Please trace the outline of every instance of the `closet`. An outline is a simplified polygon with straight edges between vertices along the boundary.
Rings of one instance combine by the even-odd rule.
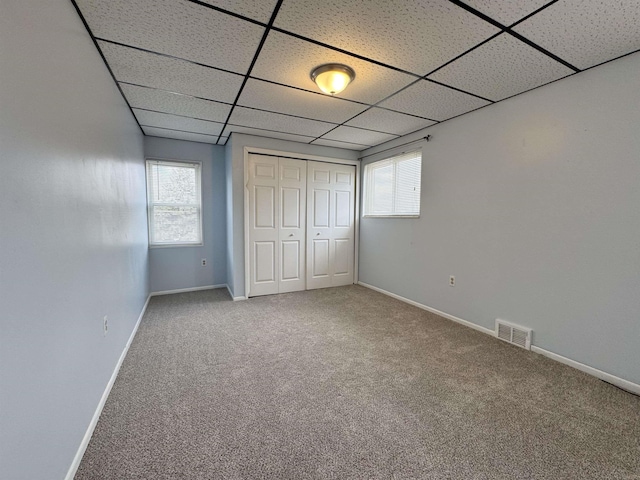
[[[249,153],[248,170],[248,226],[249,296],[255,296],[352,284],[354,280],[355,220],[355,192],[356,166]]]

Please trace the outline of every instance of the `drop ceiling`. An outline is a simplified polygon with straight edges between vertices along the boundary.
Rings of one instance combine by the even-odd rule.
[[[634,0],[371,0],[133,0],[72,0],[145,135],[225,145],[233,132],[357,150],[362,150],[491,104],[630,53],[640,49],[640,2]],[[355,81],[335,98],[320,93],[308,75],[315,66],[334,62],[347,64],[356,71]]]

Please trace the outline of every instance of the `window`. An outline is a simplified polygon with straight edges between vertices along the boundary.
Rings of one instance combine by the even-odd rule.
[[[421,167],[421,151],[414,151],[366,165],[364,169],[364,216],[389,216],[418,217],[420,213]]]
[[[201,186],[201,165],[197,163],[188,163],[147,160],[147,188],[148,218],[150,245],[154,246],[173,245],[197,245],[202,244]]]

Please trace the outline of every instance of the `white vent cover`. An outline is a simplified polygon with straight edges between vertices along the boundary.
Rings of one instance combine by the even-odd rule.
[[[496,336],[500,339],[520,347],[530,350],[531,342],[532,330],[505,321],[500,319],[496,319]]]

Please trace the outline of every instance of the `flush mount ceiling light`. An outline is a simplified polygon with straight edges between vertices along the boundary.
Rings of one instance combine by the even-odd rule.
[[[355,73],[353,69],[345,65],[332,63],[334,64],[326,64],[316,67],[310,74],[311,78],[323,92],[332,95],[342,92],[355,78]]]

